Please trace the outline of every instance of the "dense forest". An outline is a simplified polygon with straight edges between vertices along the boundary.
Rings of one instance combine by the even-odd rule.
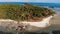
[[[18,4],[0,4],[0,19],[9,19],[22,21],[39,21],[46,17],[50,16],[51,15],[55,14],[55,12],[53,10],[46,8],[38,6],[33,5],[26,3],[22,5]]]

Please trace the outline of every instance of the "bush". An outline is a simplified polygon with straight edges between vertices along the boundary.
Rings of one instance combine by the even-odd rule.
[[[46,17],[47,16],[53,15],[55,12],[54,11],[47,8],[44,8],[44,7],[39,7],[34,5],[30,5],[30,4],[18,5],[18,4],[2,4],[0,5],[1,8],[0,8],[0,11],[5,10],[3,12],[0,12],[1,14],[0,15],[3,15],[1,17],[6,19],[12,19],[12,20],[21,20],[21,21],[24,21],[24,20],[29,20],[30,18],[32,18],[32,21],[34,17],[39,18],[43,16]],[[1,10],[1,9],[3,9]],[[3,13],[3,12],[5,12]],[[5,16],[4,15],[5,15]],[[4,17],[3,16],[4,16]]]

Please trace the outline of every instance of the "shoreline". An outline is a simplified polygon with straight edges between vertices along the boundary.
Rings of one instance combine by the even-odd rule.
[[[50,19],[54,16],[50,16],[46,18],[41,19],[43,20],[39,22],[28,22],[24,21],[20,23],[26,24],[30,24],[31,26],[42,27],[48,27],[45,25],[49,25],[49,23]]]
[[[48,16],[50,17],[43,18],[41,21],[35,22],[23,21],[19,22],[24,24],[27,25],[28,25],[28,24],[32,26],[41,27],[47,27],[45,26],[50,24],[49,23],[50,19],[54,16]],[[4,20],[6,19],[0,19],[1,22],[5,22],[3,21],[7,22],[10,21],[8,22],[13,22],[14,21],[15,24],[19,23],[16,21],[8,19]]]

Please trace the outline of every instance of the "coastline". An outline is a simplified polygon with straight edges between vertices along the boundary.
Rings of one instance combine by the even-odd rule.
[[[49,22],[53,16],[48,16],[50,17],[43,18],[41,21],[35,22],[24,21],[20,21],[19,24],[22,23],[25,25],[29,25],[28,24],[32,26],[41,27],[48,27],[46,25],[50,26],[48,25],[50,25]],[[0,23],[1,25],[2,23],[1,22],[14,22],[16,25],[18,22],[13,20],[7,19],[0,19]]]
[[[38,31],[39,30],[47,27],[51,25],[50,24],[49,22],[52,17],[53,16],[49,16],[49,17],[43,19],[42,21],[38,22],[19,22],[22,24],[17,24],[17,22],[13,20],[8,20],[10,19],[6,20],[2,20],[4,19],[0,20],[0,27],[2,27],[3,27],[2,31],[3,29],[3,32],[5,27],[5,29],[6,31],[8,27],[10,30],[15,30],[17,26],[23,24],[24,26],[27,25],[28,26],[26,30],[27,31],[31,31],[29,32],[34,31]],[[14,27],[14,29],[11,28]],[[6,29],[6,27],[7,27],[7,28]],[[1,31],[1,28],[0,29]]]
[[[28,26],[28,24],[32,26],[41,27],[46,27],[50,25],[49,23],[50,19],[54,16],[50,16],[46,18],[41,19],[43,20],[42,21],[36,22],[28,22],[24,21],[20,23],[27,24]]]
[[[42,30],[43,31],[43,30],[54,30],[55,29],[55,30],[60,30],[59,24],[60,25],[60,21],[59,20],[60,20],[60,14],[57,13],[57,14],[54,15],[53,18],[49,21],[50,26],[49,27],[43,27],[41,28],[41,27],[30,26],[29,24],[28,27],[29,29],[26,30],[31,32],[36,32],[36,31],[39,31]],[[15,20],[14,23],[11,22],[8,23],[7,21],[6,22],[0,22],[1,25],[0,27],[0,31],[2,30],[2,31],[6,31],[6,28],[5,27],[7,27],[7,26],[11,28],[11,27],[15,27],[14,29],[11,29],[11,30],[14,30],[17,27],[18,24],[17,23]],[[3,28],[1,26],[3,26]],[[13,21],[13,20],[12,21]],[[1,23],[2,23],[2,24]],[[10,25],[9,25],[10,24]],[[9,26],[8,25],[9,25]],[[46,25],[47,26],[47,25]],[[1,28],[2,28],[2,29]],[[5,28],[5,29],[4,28]]]

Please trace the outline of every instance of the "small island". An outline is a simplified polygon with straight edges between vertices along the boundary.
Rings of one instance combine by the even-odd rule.
[[[11,21],[17,22],[17,24],[22,23],[32,25],[30,26],[42,27],[46,27],[48,23],[49,26],[49,22],[51,18],[52,18],[55,13],[54,11],[48,8],[40,6],[33,5],[26,3],[24,4],[20,5],[22,4],[0,4],[0,21],[5,21],[3,22],[7,21]],[[14,22],[12,22],[12,23],[13,23]],[[5,24],[6,24],[6,23],[5,22]],[[20,24],[20,25],[21,25],[22,24]],[[7,26],[8,26],[8,25],[7,24]],[[16,26],[16,25],[15,24],[15,26]]]
[[[26,21],[30,21],[35,22],[36,21],[40,21],[44,18],[46,18],[50,16],[55,14],[55,12],[54,11],[47,8],[42,7],[33,5],[26,3],[24,5],[14,4],[0,4],[0,19],[9,19],[13,20]]]

